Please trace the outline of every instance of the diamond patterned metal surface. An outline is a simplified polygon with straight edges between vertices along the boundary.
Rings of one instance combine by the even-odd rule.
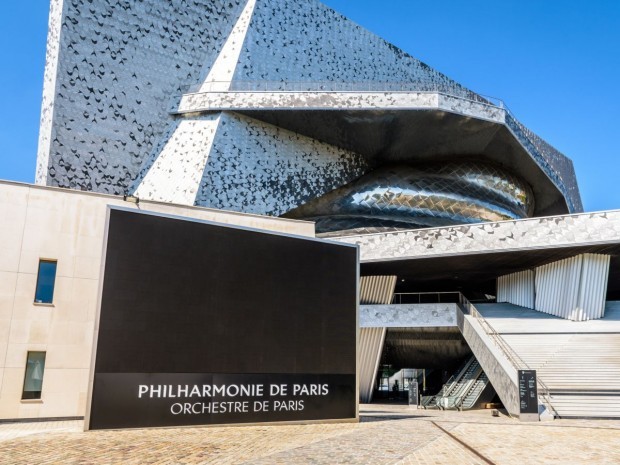
[[[338,241],[360,245],[360,262],[381,261],[392,259],[404,260],[410,258],[451,255],[462,253],[468,253],[561,247],[572,247],[585,244],[606,244],[620,242],[620,210],[505,221],[504,222],[451,226],[440,228],[352,235],[341,235]]]
[[[312,220],[317,223],[317,232],[327,235],[348,233],[353,234],[393,231],[397,230],[506,220],[530,217],[534,208],[533,194],[529,186],[519,178],[494,165],[472,161],[463,163],[449,163],[415,166],[403,165],[383,166],[340,188],[330,192],[283,215],[289,218]]]

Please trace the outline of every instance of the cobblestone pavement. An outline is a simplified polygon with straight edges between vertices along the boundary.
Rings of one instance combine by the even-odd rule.
[[[417,410],[401,405],[372,405],[361,407],[361,423],[232,427],[177,428],[141,430],[82,432],[82,421],[0,424],[0,464],[264,464],[397,464],[401,465],[472,464],[620,464],[620,421],[564,420],[536,423],[522,423],[504,416],[492,417],[490,411],[450,412]]]

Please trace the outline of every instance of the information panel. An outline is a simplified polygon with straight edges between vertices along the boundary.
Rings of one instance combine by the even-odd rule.
[[[538,415],[538,400],[537,389],[536,370],[518,370],[519,393],[520,407],[520,414],[533,414]]]
[[[92,429],[346,419],[357,418],[356,366],[358,255],[356,247],[308,238],[297,237],[119,209],[110,207],[94,367],[92,372],[87,428]]]
[[[418,381],[416,380],[412,380],[409,382],[408,397],[408,404],[410,405],[414,405],[418,406],[419,404],[419,398]]]

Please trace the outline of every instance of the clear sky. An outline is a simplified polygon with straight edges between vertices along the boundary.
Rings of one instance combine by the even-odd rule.
[[[572,159],[574,163],[586,212],[620,207],[620,0],[382,0],[323,0],[331,7],[476,92],[502,99],[520,121]],[[0,179],[33,182],[37,147],[49,2],[45,0],[9,1],[0,3],[0,59],[3,64],[0,74]]]

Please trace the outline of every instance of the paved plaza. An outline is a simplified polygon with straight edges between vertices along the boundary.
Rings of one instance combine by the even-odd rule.
[[[361,423],[310,425],[178,428],[114,431],[82,432],[82,421],[0,424],[0,464],[295,464],[490,464],[620,464],[620,420],[559,420],[537,423],[522,423],[505,416],[493,417],[490,411],[450,412],[417,410],[403,405],[382,405],[361,406]]]

